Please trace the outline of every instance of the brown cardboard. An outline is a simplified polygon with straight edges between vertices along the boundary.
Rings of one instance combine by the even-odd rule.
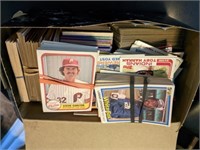
[[[81,122],[61,121],[39,120],[32,120],[26,119],[24,120],[26,135],[26,150],[45,149],[57,149],[74,150],[85,149],[92,150],[96,149],[115,150],[127,150],[131,149],[144,150],[161,150],[170,150],[175,149],[178,132],[176,131],[180,123],[175,123],[169,128],[151,125],[137,124],[123,123],[125,124],[102,124],[99,122]]]
[[[178,132],[186,117],[191,105],[199,84],[199,32],[184,29],[188,31],[185,37],[185,42],[184,51],[185,49],[184,68],[176,82],[176,101],[174,102],[171,127],[164,127],[153,125],[134,123],[103,124],[99,120],[97,117],[84,117],[76,116],[76,117],[69,113],[43,113],[42,108],[40,103],[23,103],[20,107],[20,109],[25,127],[26,141],[26,149],[91,149],[136,149],[141,150],[152,149],[154,150],[159,149],[175,149]]]
[[[26,150],[45,149],[61,149],[72,150],[83,149],[120,150],[124,149],[126,150],[133,149],[144,150],[148,149],[157,150],[168,150],[175,149],[176,145],[176,141],[178,134],[177,128],[178,129],[180,125],[180,122],[172,123],[171,127],[164,127],[153,125],[142,124],[136,123],[127,123],[105,124],[100,123],[98,117],[87,117],[73,116],[72,113],[42,113],[41,103],[24,103],[21,111],[23,115],[26,134]]]
[[[185,44],[184,48],[185,50],[184,67],[183,71],[177,79],[178,79],[176,85],[176,93],[177,97],[173,107],[174,107],[173,115],[176,116],[177,119],[181,121],[182,125],[183,124],[185,120],[189,110],[191,106],[200,82],[199,77],[199,33],[197,32],[193,32],[188,30],[186,36],[185,40]]]

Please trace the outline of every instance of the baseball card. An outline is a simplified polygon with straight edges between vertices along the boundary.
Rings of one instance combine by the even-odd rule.
[[[120,59],[120,72],[134,72],[134,73],[147,71],[152,71],[152,75],[156,77],[162,77],[166,78],[173,79],[175,68],[176,62],[176,58],[171,56],[170,57],[164,56],[151,56],[137,57],[133,55],[134,56],[124,56],[122,55]]]
[[[95,87],[96,96],[97,96],[98,107],[102,123],[112,123],[131,122],[131,115],[130,92],[134,92],[134,118],[135,122],[139,122],[139,117],[142,117],[142,123],[152,124],[164,126],[170,126],[171,120],[172,103],[173,99],[174,91],[174,85],[148,85],[146,95],[143,100],[143,85],[139,84],[134,86],[134,91],[130,91],[130,87],[129,85],[99,86]]]
[[[120,54],[122,55],[118,54],[100,54],[98,58],[97,65],[97,71],[112,71],[119,72],[120,70],[120,58],[121,56],[125,57],[129,57],[132,55],[128,54]],[[145,56],[142,54],[133,54],[139,57],[140,56]]]
[[[99,71],[103,69],[104,70],[118,71],[119,73],[120,66],[119,68],[120,64],[120,55],[106,55],[100,54],[98,58],[97,65],[97,71]]]
[[[51,49],[42,48],[42,47],[37,50],[37,54],[39,70],[40,78],[40,83],[42,102],[43,112],[67,112],[86,111],[90,111],[92,107],[93,95],[93,88],[95,79],[96,65],[98,55],[98,51],[94,49],[94,51],[78,51],[74,51],[67,47],[67,42],[64,48],[63,43],[61,47],[56,49],[54,45]],[[77,46],[74,43],[74,49]],[[57,46],[59,47],[59,41]]]

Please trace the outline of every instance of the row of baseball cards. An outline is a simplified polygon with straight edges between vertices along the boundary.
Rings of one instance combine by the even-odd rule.
[[[81,115],[85,112],[94,112],[94,108],[98,110],[98,114],[102,123],[110,123],[133,122],[138,122],[166,126],[170,126],[174,91],[174,85],[172,81],[174,73],[176,69],[176,64],[177,56],[172,55],[164,56],[147,56],[144,54],[122,54],[118,55],[114,54],[106,55],[100,55],[97,47],[66,43],[61,42],[43,41],[37,51],[37,57],[38,61],[40,86],[42,101],[42,107],[44,112],[75,112],[75,115]],[[113,71],[113,73],[101,73],[102,70]],[[130,82],[134,74],[134,83]],[[147,82],[144,84],[144,77],[147,77]],[[95,112],[92,116],[97,113],[97,110]],[[135,88],[131,88],[132,85]]]

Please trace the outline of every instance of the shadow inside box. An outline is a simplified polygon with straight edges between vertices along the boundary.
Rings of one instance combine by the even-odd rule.
[[[191,132],[191,131],[184,127],[182,127],[179,132],[178,138],[177,141],[177,145],[176,149],[199,149],[199,137],[195,136],[195,134]]]
[[[177,149],[184,149],[182,148],[191,149],[198,149],[200,148],[199,143],[199,114],[200,110],[199,95],[199,88],[194,99],[194,101],[189,112],[185,121],[181,129],[180,129],[177,141]]]

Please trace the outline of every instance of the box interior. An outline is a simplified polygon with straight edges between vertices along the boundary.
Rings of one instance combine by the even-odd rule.
[[[173,105],[172,122],[179,122],[183,124],[191,105],[196,93],[199,83],[199,32],[188,30],[190,29],[184,29],[187,31],[185,36],[184,43],[185,44],[183,49],[185,53],[185,56],[183,65],[184,69],[183,70],[175,82],[176,86],[176,93],[175,91],[176,99]],[[100,120],[96,117],[75,117],[70,113],[43,113],[42,111],[42,107],[40,102],[36,102],[34,103],[23,103],[19,105],[20,111],[24,119],[49,120],[66,120],[70,121],[99,122]],[[3,35],[2,41],[7,38],[10,34],[8,34],[8,33],[12,33],[16,31],[17,27],[8,26],[3,26],[2,28],[1,26],[2,33],[6,33],[4,37]],[[6,53],[5,49],[2,49],[2,53]],[[6,64],[6,60],[3,60],[3,63]],[[18,27],[22,28],[24,27],[19,26]],[[10,31],[12,28],[11,32]],[[3,46],[3,41],[2,44]]]
[[[197,91],[199,84],[199,32],[193,32],[188,30],[185,37],[184,48],[185,57],[184,55],[183,69],[184,68],[182,72],[175,82],[176,87],[175,85],[176,93],[175,91],[176,97],[176,101],[174,102],[173,111],[173,116],[177,116],[174,118],[176,118],[181,121],[182,125],[185,120],[189,110],[191,106]]]

